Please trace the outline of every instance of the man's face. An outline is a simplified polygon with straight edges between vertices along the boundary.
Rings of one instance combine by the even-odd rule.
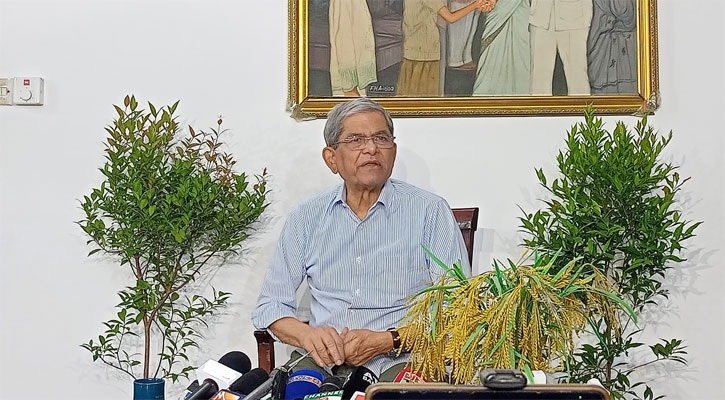
[[[385,182],[391,175],[398,147],[395,143],[391,149],[381,149],[371,140],[367,140],[363,148],[354,151],[348,143],[340,143],[337,148],[327,147],[323,150],[323,157],[328,167],[335,173],[339,173],[346,185],[348,191],[373,190],[380,190]],[[392,136],[387,125],[385,117],[379,112],[373,111],[354,114],[346,118],[343,122],[343,128],[339,140],[343,140],[353,136],[363,136],[368,138],[377,135],[385,135]]]

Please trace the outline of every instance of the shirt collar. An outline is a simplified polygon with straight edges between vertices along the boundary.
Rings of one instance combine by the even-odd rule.
[[[390,178],[384,184],[378,199],[376,203],[371,207],[372,210],[377,204],[381,204],[386,212],[389,210],[393,203],[394,194],[395,190]],[[340,186],[337,192],[330,205],[331,207],[339,204],[345,206],[343,207],[348,207],[345,201],[346,199],[346,192],[344,183],[340,185]]]

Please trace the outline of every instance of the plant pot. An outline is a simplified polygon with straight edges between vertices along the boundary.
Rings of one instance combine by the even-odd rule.
[[[134,385],[133,400],[164,400],[165,394],[165,384],[163,379],[157,378],[150,378],[146,379],[138,379],[134,380]]]

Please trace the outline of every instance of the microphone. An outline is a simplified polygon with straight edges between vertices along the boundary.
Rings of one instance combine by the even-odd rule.
[[[421,373],[417,371],[413,371],[410,367],[406,367],[402,369],[393,381],[393,382],[408,383],[417,383],[428,382],[428,380],[423,377]]]
[[[243,375],[230,385],[228,389],[221,389],[208,400],[236,400],[243,399],[246,395],[259,386],[268,378],[268,373],[263,368],[255,368]]]
[[[322,373],[316,370],[308,369],[301,369],[290,374],[285,388],[284,399],[287,400],[302,400],[306,395],[313,394],[318,392],[324,378]]]
[[[343,389],[344,383],[344,378],[337,376],[331,376],[323,380],[322,384],[319,389],[320,393],[327,392],[338,391]]]
[[[200,384],[198,389],[185,399],[187,400],[207,400],[213,396],[221,387],[228,387],[245,373],[249,371],[251,366],[251,362],[246,354],[236,351],[228,353],[221,357],[219,362],[209,360],[197,369],[197,379]]]
[[[229,391],[241,393],[246,396],[261,385],[268,379],[269,375],[263,368],[255,368],[243,375],[231,384],[228,388]]]
[[[337,376],[331,376],[324,379],[319,389],[319,393],[315,394],[310,394],[305,396],[304,400],[326,399],[333,400],[341,400],[343,392],[342,388],[344,385],[344,378]]]
[[[369,369],[363,366],[358,366],[350,375],[343,387],[342,399],[349,399],[357,392],[365,392],[366,388],[372,384],[377,383],[379,380],[377,376]]]
[[[284,391],[288,376],[290,370],[302,360],[311,353],[307,352],[295,360],[291,361],[279,368],[275,368],[269,373],[269,377],[263,383],[246,395],[245,400],[260,400],[274,390],[273,397],[276,400],[281,400],[284,396]]]
[[[275,368],[270,373],[267,379],[254,389],[245,396],[245,400],[260,400],[272,391],[273,384],[277,381],[279,387],[279,381],[281,377],[287,373],[286,370]]]
[[[222,389],[212,396],[209,400],[239,400],[245,398],[243,397],[245,396],[240,393],[235,392],[228,390]]]
[[[195,379],[181,394],[178,399],[179,400],[187,400],[192,394],[198,390],[200,386],[199,381]]]
[[[223,355],[218,362],[243,374],[248,373],[251,369],[251,361],[249,357],[244,353],[239,351],[232,351]]]

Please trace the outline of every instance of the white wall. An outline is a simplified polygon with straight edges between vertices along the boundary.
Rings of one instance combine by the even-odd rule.
[[[234,292],[233,305],[213,328],[196,361],[201,362],[235,349],[256,355],[249,315],[282,223],[293,204],[338,180],[324,168],[320,158],[322,121],[296,122],[285,113],[287,48],[287,1],[93,0],[0,0],[0,77],[39,76],[46,78],[46,106],[30,108],[0,106],[0,399],[19,399],[30,390],[38,397],[85,399],[129,399],[131,382],[94,363],[79,344],[102,332],[101,322],[111,317],[125,274],[111,262],[87,257],[86,238],[73,222],[81,218],[77,200],[99,183],[105,125],[115,116],[111,104],[120,104],[125,93],[162,105],[181,98],[180,115],[196,128],[211,127],[220,113],[231,131],[227,137],[242,169],[253,174],[266,167],[271,174],[272,204],[267,215],[269,223],[251,243],[247,257],[216,276],[216,286]],[[682,197],[687,219],[705,220],[685,255],[691,260],[673,274],[671,300],[651,315],[650,336],[687,339],[690,366],[647,373],[657,388],[674,399],[725,399],[722,335],[725,274],[720,258],[725,250],[720,228],[725,224],[723,184],[725,180],[722,121],[724,56],[723,3],[719,0],[659,0],[659,37],[662,107],[650,121],[663,132],[672,129],[676,133],[667,157],[681,165],[681,174],[692,177]],[[565,132],[577,117],[518,118],[400,119],[395,126],[400,148],[395,176],[446,196],[453,206],[478,206],[482,209],[475,259],[478,270],[487,268],[492,258],[516,257],[517,203],[531,210],[540,192],[532,169],[542,166],[552,173],[554,156],[563,143]],[[183,385],[170,385],[168,394],[177,394]],[[620,117],[631,124],[633,117]]]

